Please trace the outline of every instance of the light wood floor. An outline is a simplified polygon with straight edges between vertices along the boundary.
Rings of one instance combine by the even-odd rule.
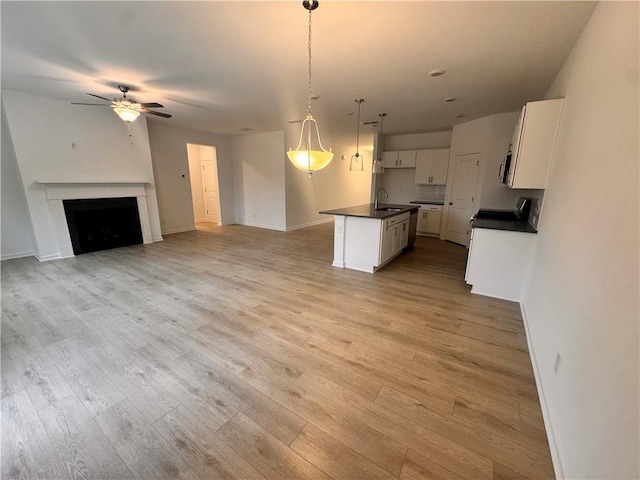
[[[553,478],[553,471],[518,305],[471,294],[464,282],[465,248],[431,238],[418,238],[416,247],[374,275],[332,268],[332,224],[285,233],[238,226],[206,227],[194,232],[165,236],[165,242],[82,255],[77,258],[40,263],[31,258],[2,262],[2,478],[162,479],[167,478],[367,479],[380,478]]]

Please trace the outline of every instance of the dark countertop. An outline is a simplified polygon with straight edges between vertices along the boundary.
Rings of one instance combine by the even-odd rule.
[[[440,205],[444,205],[444,201],[428,201],[418,200],[416,201],[411,201],[408,203],[413,204],[423,204]]]
[[[338,215],[360,217],[378,219],[383,219],[407,212],[418,211],[418,207],[414,205],[379,204],[379,208],[391,207],[394,208],[399,208],[402,210],[394,211],[390,211],[374,210],[374,204],[366,204],[355,206],[332,210],[328,210],[319,212],[321,214]]]
[[[507,220],[484,218],[476,218],[474,216],[471,222],[471,228],[479,228],[500,230],[529,233],[537,233],[537,231],[531,224],[524,220]]]

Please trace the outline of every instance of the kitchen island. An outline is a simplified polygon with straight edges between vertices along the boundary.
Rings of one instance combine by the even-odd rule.
[[[318,212],[334,216],[334,259],[332,265],[341,268],[346,268],[373,273],[389,262],[399,254],[414,243],[418,208],[414,205],[400,205],[380,204],[376,209],[373,203],[357,206]]]

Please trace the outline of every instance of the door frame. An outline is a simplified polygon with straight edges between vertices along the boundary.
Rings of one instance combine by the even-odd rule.
[[[220,191],[220,173],[219,169],[216,145],[190,142],[185,142],[185,148],[187,155],[187,167],[189,172],[190,184],[190,189],[194,189],[197,187],[193,185],[194,179],[191,167],[191,163],[189,156],[189,146],[204,147],[213,149],[213,159],[203,161],[199,151],[197,159],[193,160],[197,162],[198,167],[193,167],[199,169],[200,185],[204,207],[206,210],[206,201],[204,189],[204,184],[203,165],[205,162],[212,162],[215,170],[216,180],[215,178],[218,200],[218,218],[217,225],[223,225],[222,212],[223,211],[222,198]],[[192,195],[192,210],[193,208],[193,193]],[[194,210],[194,225],[196,220]],[[205,222],[206,220],[206,212],[205,214]]]
[[[482,149],[472,149],[468,150],[454,151],[450,149],[449,168],[447,182],[447,188],[445,193],[445,197],[442,214],[440,240],[447,240],[446,236],[448,230],[449,210],[453,189],[453,185],[456,157],[474,154],[478,154],[480,163],[473,197],[472,206],[473,213],[475,213],[477,204],[479,200],[479,186],[480,186],[482,170],[484,162],[484,158]]]

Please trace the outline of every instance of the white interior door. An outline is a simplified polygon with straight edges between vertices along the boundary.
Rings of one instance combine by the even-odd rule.
[[[215,162],[211,161],[202,161],[203,175],[203,183],[205,203],[205,217],[207,222],[212,222],[219,223],[219,206],[218,189],[217,174]]]
[[[454,170],[451,197],[449,201],[449,208],[447,226],[446,239],[456,243],[468,246],[470,230],[469,224],[470,218],[474,212],[474,203],[478,177],[480,156],[479,152],[474,154],[457,155],[454,159]]]

